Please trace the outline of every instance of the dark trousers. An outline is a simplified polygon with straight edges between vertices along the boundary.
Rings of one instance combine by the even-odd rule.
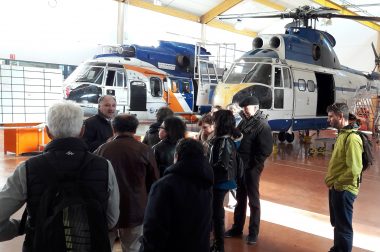
[[[238,232],[242,232],[244,226],[246,215],[247,199],[247,195],[249,200],[250,213],[249,230],[249,235],[252,236],[257,237],[259,233],[260,219],[260,199],[259,186],[261,171],[257,169],[244,170],[243,178],[238,184],[236,196],[237,202],[234,213],[234,223],[232,228]]]
[[[356,198],[355,195],[348,191],[337,191],[333,189],[329,189],[329,200],[330,220],[331,224],[334,228],[334,245],[330,251],[343,252],[352,252],[353,236],[352,220],[353,210],[353,204]]]
[[[225,249],[224,248],[224,240],[225,222],[224,224],[225,217],[225,213],[223,205],[224,200],[225,196],[228,191],[229,190],[223,190],[215,189],[214,187],[213,194],[213,222],[214,234],[215,244],[219,250]]]

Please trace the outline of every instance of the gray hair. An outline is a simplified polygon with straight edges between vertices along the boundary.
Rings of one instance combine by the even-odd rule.
[[[232,104],[228,104],[226,107],[226,109],[232,111],[232,112],[237,113],[241,111],[242,110],[240,106],[239,107],[238,103],[230,103]]]
[[[63,101],[56,103],[51,106],[48,111],[47,120],[47,124],[50,134],[55,138],[59,138],[76,137],[80,136],[81,129],[83,124],[83,112],[80,106],[70,101]]]
[[[117,102],[115,96],[109,95],[104,95],[100,96],[98,100],[98,104],[99,104],[103,101],[105,97],[110,97],[116,102]]]

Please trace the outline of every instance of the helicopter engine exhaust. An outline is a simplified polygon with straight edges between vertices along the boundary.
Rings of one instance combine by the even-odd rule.
[[[279,38],[275,36],[276,37],[272,37],[269,42],[270,47],[275,49],[279,47],[281,43]]]
[[[253,49],[257,49],[262,47],[264,43],[263,44],[263,39],[261,37],[258,37],[254,38],[254,39],[252,43]]]

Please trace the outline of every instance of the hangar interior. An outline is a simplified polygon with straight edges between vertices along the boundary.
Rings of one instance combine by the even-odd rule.
[[[216,62],[216,68],[230,69],[232,62],[254,48],[254,38],[271,34],[284,34],[285,28],[294,19],[278,16],[281,13],[292,13],[303,6],[333,8],[335,14],[355,16],[380,17],[380,4],[373,0],[360,1],[354,0],[194,0],[105,0],[89,1],[60,0],[16,1],[6,0],[0,3],[0,15],[2,38],[0,42],[1,111],[0,132],[0,186],[4,185],[19,163],[40,152],[50,140],[44,130],[46,108],[52,103],[62,99],[66,90],[62,83],[77,66],[96,55],[104,52],[104,48],[118,48],[122,45],[158,46],[160,40],[204,46],[213,57],[208,60]],[[262,215],[259,242],[252,246],[237,238],[225,239],[225,251],[328,251],[333,241],[333,230],[329,221],[328,189],[323,182],[337,132],[331,129],[318,130],[294,131],[294,141],[275,141],[273,148],[273,153],[266,161],[260,184]],[[358,113],[364,109],[371,111],[362,123],[367,126],[364,130],[371,132],[373,136],[375,163],[364,175],[359,194],[354,206],[354,251],[380,251],[380,197],[376,192],[380,191],[379,137],[380,131],[379,108],[379,92],[376,97],[362,96],[344,100]],[[377,76],[379,69],[380,60],[376,53],[380,52],[380,21],[360,21],[341,18],[318,18],[314,28],[334,35],[336,44],[334,49],[341,65],[361,72],[362,76]],[[0,244],[0,251],[20,251],[24,236]],[[26,83],[22,81],[14,86],[22,89],[7,90],[7,78],[32,79],[36,81]],[[226,230],[233,224],[233,199],[226,207]],[[137,134],[142,136],[154,117],[144,118]],[[328,81],[328,77],[320,73],[316,80]],[[21,209],[14,216],[19,219],[23,213]],[[277,15],[276,18],[257,18],[256,17]],[[189,126],[190,130],[198,131],[197,126]],[[278,137],[283,131],[279,130],[274,133]],[[118,246],[113,251],[122,251]]]

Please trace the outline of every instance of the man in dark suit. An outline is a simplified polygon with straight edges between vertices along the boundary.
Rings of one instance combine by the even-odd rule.
[[[98,103],[98,114],[86,119],[84,123],[85,129],[83,137],[84,141],[86,142],[88,146],[90,151],[96,150],[99,146],[107,141],[113,134],[111,124],[111,120],[114,118],[116,109],[116,97],[109,95],[104,95],[99,98]]]

